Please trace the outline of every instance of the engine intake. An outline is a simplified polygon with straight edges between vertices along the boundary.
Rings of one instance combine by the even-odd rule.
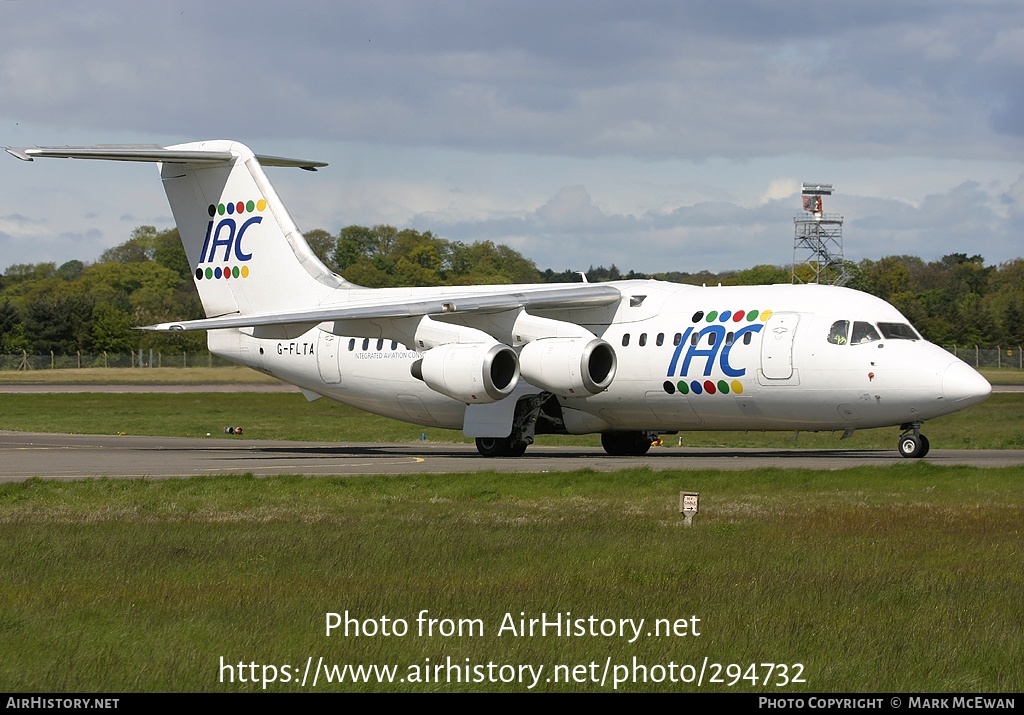
[[[617,364],[615,352],[609,343],[597,338],[543,338],[529,343],[522,348],[519,357],[521,375],[532,384],[562,397],[583,397],[600,393],[609,387],[615,375]]]
[[[513,349],[500,343],[482,344],[449,343],[429,349],[421,359],[414,362],[411,367],[412,376],[423,381],[433,390],[468,404],[485,404],[503,399],[515,389],[520,373],[518,357]]]

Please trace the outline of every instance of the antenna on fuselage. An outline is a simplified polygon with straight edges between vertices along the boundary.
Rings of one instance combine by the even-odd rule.
[[[836,285],[844,285],[850,277],[844,261],[842,232],[843,218],[840,214],[824,214],[822,197],[834,193],[832,184],[806,183],[802,184],[802,207],[805,213],[794,218],[795,231],[793,261],[791,275],[791,283],[812,283]]]

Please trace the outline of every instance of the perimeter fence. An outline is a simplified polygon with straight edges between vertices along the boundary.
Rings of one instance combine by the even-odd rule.
[[[0,354],[0,371],[25,371],[51,369],[111,368],[134,368],[167,367],[175,368],[231,366],[235,364],[228,360],[206,353],[167,353],[145,350],[130,353],[112,353],[63,355],[52,353],[43,355],[23,353],[19,354]]]
[[[975,367],[1002,368],[1009,368],[1024,369],[1024,354],[1020,345],[1012,348],[995,347],[984,348],[977,346],[954,346],[945,348],[965,362]]]

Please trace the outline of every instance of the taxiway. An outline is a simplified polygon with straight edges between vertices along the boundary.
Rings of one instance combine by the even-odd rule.
[[[166,478],[237,474],[264,476],[291,474],[314,476],[400,475],[494,471],[508,473],[537,473],[586,469],[609,471],[645,467],[655,471],[734,470],[773,467],[792,469],[840,469],[863,465],[884,466],[907,463],[895,450],[815,449],[768,450],[764,449],[661,447],[642,457],[610,457],[598,448],[532,446],[523,458],[481,458],[473,445],[444,443],[383,444],[366,443],[321,443],[249,440],[244,437],[188,438],[76,435],[0,432],[0,481],[17,481],[33,478],[73,480],[87,478]],[[924,461],[939,464],[989,467],[1024,466],[1024,450],[933,450]]]

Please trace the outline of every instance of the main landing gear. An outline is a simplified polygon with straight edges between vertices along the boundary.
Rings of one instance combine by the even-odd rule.
[[[921,421],[900,426],[906,431],[899,437],[898,448],[901,455],[906,458],[922,458],[927,454],[930,448],[930,444],[928,438],[920,433]]]
[[[639,431],[637,432],[612,432],[602,433],[601,438],[602,446],[608,455],[615,456],[643,456],[648,452],[652,444],[657,438],[657,432]]]
[[[509,437],[501,438],[485,437],[483,438],[476,438],[476,446],[480,454],[485,457],[519,457],[524,454],[528,446],[526,441]]]

